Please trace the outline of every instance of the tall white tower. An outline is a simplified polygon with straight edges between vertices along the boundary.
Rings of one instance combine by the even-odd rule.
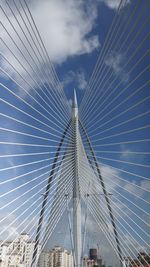
[[[79,145],[78,144],[79,140],[79,136],[78,117],[78,110],[77,99],[75,90],[74,89],[74,94],[72,108],[72,116],[73,136],[74,156],[74,168],[73,187],[73,233],[74,249],[75,261],[75,265],[76,267],[80,267],[81,265],[81,251],[82,247],[81,234],[81,201],[79,183],[79,174],[78,170],[79,162],[79,158],[78,149]]]

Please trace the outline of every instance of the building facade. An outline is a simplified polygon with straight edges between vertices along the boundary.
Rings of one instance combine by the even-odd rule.
[[[55,247],[55,248],[49,251],[45,251],[41,252],[38,263],[38,267],[73,267],[73,260],[72,253],[67,250],[62,248],[63,247]]]
[[[16,240],[12,241],[2,242],[2,244],[0,247],[0,267],[30,267],[32,261],[32,257],[35,243],[32,241],[30,239],[29,235],[25,233],[22,233]],[[39,254],[40,246],[38,250],[38,256]]]

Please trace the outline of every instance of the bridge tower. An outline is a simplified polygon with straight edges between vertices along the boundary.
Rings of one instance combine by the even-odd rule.
[[[79,153],[78,149],[79,145],[78,146],[79,138],[79,131],[78,108],[76,92],[74,89],[74,93],[72,107],[72,119],[73,135],[73,139],[74,159],[74,167],[73,186],[73,235],[74,249],[75,265],[76,267],[80,267],[81,265],[81,251],[82,247],[81,232],[81,200],[79,184],[79,172],[78,168],[79,164]]]

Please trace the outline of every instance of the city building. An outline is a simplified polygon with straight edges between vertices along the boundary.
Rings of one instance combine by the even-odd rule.
[[[45,251],[41,252],[38,263],[38,267],[73,267],[73,258],[72,253],[65,249],[57,246],[53,249],[49,251]]]
[[[29,235],[25,233],[22,233],[16,240],[12,241],[1,242],[2,245],[0,245],[0,267],[29,267],[31,264],[32,258],[35,242],[31,240]],[[40,247],[39,247],[38,251],[38,255],[39,255]]]
[[[125,267],[149,267],[150,265],[150,254],[148,254],[144,252],[140,252],[137,257],[136,259],[132,259],[131,257],[126,258],[124,261],[125,263]]]
[[[50,252],[51,251],[44,251],[42,252],[41,252],[38,262],[38,267],[47,267],[52,266],[52,261],[51,263],[52,258]]]
[[[98,257],[97,250],[96,248],[90,248],[89,253],[89,257],[85,257],[83,260],[83,266],[86,267],[93,267],[98,266],[96,267],[100,267],[104,266],[102,264],[102,260],[100,256],[100,254]]]

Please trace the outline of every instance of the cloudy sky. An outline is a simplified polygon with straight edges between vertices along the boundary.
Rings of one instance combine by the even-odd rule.
[[[126,255],[135,256],[140,249],[148,250],[148,241],[149,207],[148,203],[149,199],[149,148],[148,144],[149,138],[149,49],[150,45],[149,24],[150,5],[148,0],[141,1],[131,0],[98,0],[28,0],[27,2],[18,0],[6,1],[2,0],[0,15],[2,22],[0,30],[1,36],[1,55],[0,62],[1,66],[0,117],[0,179],[1,183],[0,196],[0,238],[15,239],[22,230],[32,233],[37,221],[43,193],[56,150],[64,129],[71,115],[71,109],[73,89],[76,88],[79,107],[79,115],[91,141],[108,191],[112,194],[111,200],[118,231],[121,237],[120,241]],[[85,240],[90,247],[99,244],[102,256],[106,263],[116,266],[117,259],[102,232],[90,215],[88,223],[90,241]],[[63,240],[68,244],[69,229],[63,230],[63,239],[61,234],[60,225],[65,225],[66,219],[62,219],[48,245],[52,246]],[[59,160],[60,163],[67,144],[71,148],[70,142],[71,134],[70,130],[65,140]],[[65,166],[68,178],[71,171],[71,162],[69,158]],[[85,138],[81,132],[84,146],[88,156],[92,160]],[[83,179],[86,175],[84,159],[80,167],[83,167]],[[97,189],[93,188],[93,192],[103,193],[97,184]],[[101,198],[101,213],[106,208]],[[54,182],[51,194],[55,192],[57,183]],[[94,223],[97,234],[92,233]],[[111,259],[107,258],[111,252]],[[107,221],[111,232],[112,228]],[[68,180],[68,191],[70,185]],[[52,198],[49,199],[50,206]]]

